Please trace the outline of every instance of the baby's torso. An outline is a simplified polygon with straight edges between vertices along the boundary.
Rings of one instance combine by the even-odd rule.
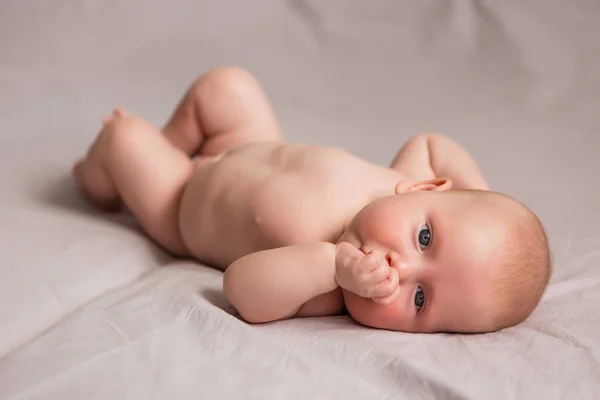
[[[180,212],[180,227],[184,241],[193,255],[203,261],[224,269],[230,263],[247,254],[262,250],[302,243],[320,241],[336,242],[349,222],[360,209],[377,197],[393,194],[395,183],[404,178],[400,173],[369,163],[339,149],[283,143],[261,143],[238,148],[215,160],[199,167],[189,182],[182,200]]]

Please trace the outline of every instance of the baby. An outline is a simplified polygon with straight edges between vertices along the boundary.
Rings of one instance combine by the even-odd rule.
[[[490,191],[475,161],[457,144],[443,135],[431,134],[416,136],[403,145],[389,168],[371,164],[337,148],[285,143],[273,110],[256,80],[247,72],[233,66],[210,71],[192,85],[161,132],[143,120],[118,109],[104,121],[103,128],[85,158],[76,164],[73,173],[80,187],[96,205],[113,209],[125,204],[151,238],[174,256],[192,257],[225,271],[223,292],[245,321],[256,323],[295,317],[336,315],[347,311],[357,322],[371,327],[411,332],[488,332],[515,325],[528,317],[538,303],[552,274],[546,235],[540,221],[526,206],[507,196]]]

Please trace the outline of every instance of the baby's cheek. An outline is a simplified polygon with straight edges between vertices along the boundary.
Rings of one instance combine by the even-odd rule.
[[[349,314],[358,322],[364,325],[376,328],[398,330],[402,318],[398,302],[395,302],[387,306],[376,304],[372,300],[358,296],[354,293],[342,290],[344,297],[345,304]]]

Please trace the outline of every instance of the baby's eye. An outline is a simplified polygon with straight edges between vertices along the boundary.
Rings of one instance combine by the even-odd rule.
[[[419,312],[421,310],[425,303],[425,294],[423,290],[419,285],[415,293],[414,302],[415,306]]]
[[[418,237],[419,247],[420,245],[421,250],[425,250],[430,245],[431,239],[431,233],[429,227],[425,226],[424,225],[419,232]]]

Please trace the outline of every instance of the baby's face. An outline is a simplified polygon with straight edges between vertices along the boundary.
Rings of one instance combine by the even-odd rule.
[[[441,192],[413,192],[387,197],[371,203],[358,213],[340,240],[349,242],[366,253],[374,252],[389,255],[390,265],[398,271],[400,295],[391,305],[383,306],[344,290],[344,295],[348,311],[358,322],[373,327],[411,332],[437,332],[441,331],[470,332],[485,331],[495,306],[491,288],[495,269],[501,256],[504,239],[508,233],[499,215],[489,206],[461,193],[445,191]]]

